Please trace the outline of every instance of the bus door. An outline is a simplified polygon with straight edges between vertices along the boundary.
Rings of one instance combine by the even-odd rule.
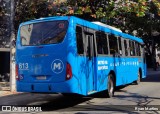
[[[90,33],[86,33],[85,36],[85,38],[84,42],[85,40],[84,44],[85,42],[86,58],[87,56],[86,62],[87,66],[86,64],[87,67],[86,72],[86,77],[87,83],[86,81],[87,85],[86,83],[87,87],[87,94],[88,94],[92,93],[95,89],[95,82],[94,78],[95,76],[95,72],[94,68],[95,70],[95,64],[94,66],[95,62],[95,59],[94,61],[95,57],[94,56],[95,54],[94,35]]]
[[[143,61],[143,71],[142,69],[143,73],[143,76],[145,76],[146,78],[147,73],[147,69],[146,56],[144,48],[141,47],[142,52],[143,54],[142,53]],[[143,78],[144,78],[145,77],[143,77]]]

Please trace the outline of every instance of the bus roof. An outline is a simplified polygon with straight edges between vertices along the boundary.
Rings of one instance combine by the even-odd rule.
[[[78,18],[74,16],[55,16],[53,17],[49,17],[37,19],[25,22],[20,25],[20,26],[33,23],[48,21],[57,20],[71,20],[71,21],[81,25],[86,26],[92,28],[96,30],[98,30],[113,34],[117,36],[123,37],[124,38],[133,40],[138,42],[142,44],[144,43],[143,40],[137,37],[124,33],[120,30],[114,27],[104,26],[106,24],[102,25],[104,23],[100,24],[91,22]]]
[[[114,27],[100,22],[96,21],[97,22],[91,22],[97,24],[101,26],[102,26],[115,30],[115,31],[122,32],[120,29]]]

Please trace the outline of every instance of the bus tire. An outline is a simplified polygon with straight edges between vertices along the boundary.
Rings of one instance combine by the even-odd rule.
[[[139,70],[138,73],[138,80],[137,78],[136,83],[137,85],[140,84],[141,76],[141,74]]]
[[[107,83],[108,87],[107,92],[107,96],[110,98],[114,96],[114,92],[115,88],[114,83],[114,78],[113,74],[109,74],[108,77],[108,82]]]

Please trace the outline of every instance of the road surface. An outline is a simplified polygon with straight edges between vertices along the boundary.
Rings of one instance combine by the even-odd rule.
[[[121,112],[125,112],[127,113],[131,111],[135,111],[142,110],[141,113],[146,111],[152,113],[160,113],[160,74],[151,74],[146,78],[142,80],[142,81],[139,85],[131,84],[126,86],[122,88],[117,88],[116,92],[115,93],[115,97],[111,98],[106,98],[105,92],[103,92],[89,96],[85,97],[64,97],[63,95],[59,94],[43,94],[25,93],[14,95],[0,97],[0,105],[25,106],[38,106],[42,107],[42,112],[39,113],[47,113],[45,114],[52,113],[78,113],[106,113]],[[138,113],[140,112],[136,112],[134,113]]]

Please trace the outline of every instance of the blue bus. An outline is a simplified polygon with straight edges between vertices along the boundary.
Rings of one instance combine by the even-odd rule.
[[[144,57],[143,44],[142,39],[121,32],[113,29],[72,16],[57,16],[55,17],[42,18],[22,23],[19,28],[17,37],[16,46],[16,68],[17,90],[19,92],[26,92],[49,93],[73,93],[87,96],[94,93],[106,90],[106,94],[110,97],[114,96],[115,86],[125,85],[134,82],[139,83],[141,79],[146,77],[146,65]]]

